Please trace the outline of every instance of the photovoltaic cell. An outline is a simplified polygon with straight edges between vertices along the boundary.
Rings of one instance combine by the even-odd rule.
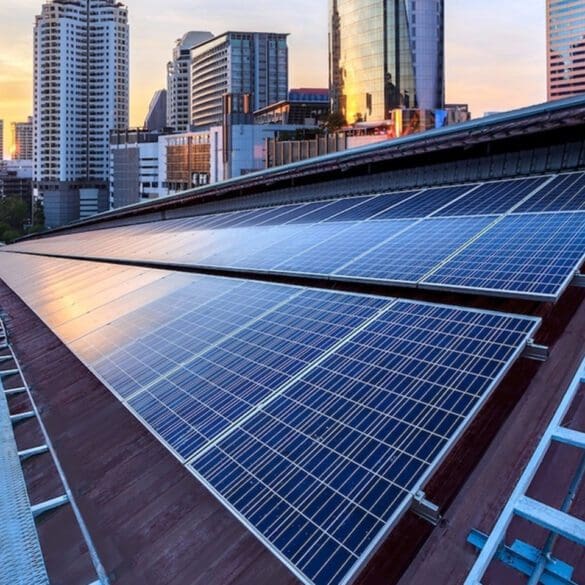
[[[540,177],[538,178],[513,180],[485,183],[439,212],[437,215],[442,216],[488,215],[503,214],[509,211],[549,179],[549,177]]]
[[[348,210],[324,220],[327,221],[359,221],[371,219],[380,213],[405,202],[412,198],[419,191],[408,191],[404,192],[383,194],[368,198],[362,203]]]
[[[162,276],[134,294],[138,306],[125,313],[119,297],[108,301],[117,317],[104,326],[103,315],[95,321],[101,325],[79,337],[74,326],[64,341],[94,371],[107,357],[118,369],[99,372],[103,380],[158,438],[307,583],[334,585],[355,574],[365,556],[407,509],[413,497],[524,347],[539,325],[536,319],[382,298],[305,289],[238,280],[151,271]],[[86,269],[95,277],[121,275],[139,277],[145,269],[22,255],[0,254],[0,276],[43,318],[56,301],[75,307],[77,298],[88,298],[88,314],[71,320],[86,326],[104,310],[96,297],[85,293],[95,284],[85,277]],[[151,302],[148,290],[168,280],[168,293]],[[58,293],[39,292],[37,275]],[[136,384],[131,388],[125,387],[129,378]]]
[[[422,191],[414,197],[377,215],[374,219],[378,220],[389,219],[423,218],[438,211],[447,204],[451,203],[474,187],[476,186],[472,184],[463,186],[433,188]]]
[[[521,206],[517,211],[518,213],[535,212],[585,211],[585,173],[573,173],[575,174],[561,175],[557,177],[541,191]]]
[[[481,237],[427,277],[422,284],[434,286],[439,285],[453,288],[464,287],[476,290],[513,293],[549,297],[553,300],[562,290],[582,263],[585,256],[585,215],[581,213],[511,215],[505,218]]]
[[[387,526],[397,519],[419,483],[448,444],[458,435],[474,410],[481,404],[535,328],[534,320],[399,301],[298,380],[283,390],[257,413],[202,453],[192,464],[195,472],[219,493],[282,556],[309,581],[318,585],[339,583],[358,567],[360,558],[375,545]]]
[[[405,231],[337,270],[335,274],[341,276],[395,282],[416,283],[440,262],[456,251],[479,233],[495,220],[495,217],[482,217],[448,218],[428,219],[417,223]]]
[[[414,224],[414,220],[389,220],[382,222],[359,223],[344,230],[325,241],[295,256],[290,257],[274,267],[277,271],[327,275],[332,274],[346,263],[348,258],[354,257],[366,252]]]

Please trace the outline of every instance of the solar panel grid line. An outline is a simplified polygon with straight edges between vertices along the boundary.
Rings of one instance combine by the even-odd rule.
[[[237,378],[239,375],[239,378],[242,378],[242,374],[240,371],[236,372],[234,370],[233,375]],[[234,358],[239,359],[241,359],[241,356],[239,355],[234,354]],[[269,387],[267,387],[268,393],[273,390]],[[259,346],[258,350],[261,350],[266,351],[266,349],[264,348],[260,348]],[[265,364],[262,364],[262,366],[266,372],[266,369]],[[161,437],[161,435],[160,431],[157,435],[157,436]],[[167,439],[163,437],[163,441],[165,439],[168,444],[168,439]],[[205,359],[205,356],[203,356],[199,359]],[[221,390],[220,386],[217,390]],[[192,427],[192,423],[188,426]],[[132,407],[134,407],[134,404],[131,404]],[[355,296],[361,296],[359,295],[352,295]],[[251,378],[249,382],[252,382]],[[144,413],[138,413],[142,415]],[[169,445],[170,448],[173,445]],[[344,295],[347,296],[349,295]],[[210,364],[212,363],[211,361]]]
[[[321,525],[317,523],[303,512],[304,507],[310,502],[319,501],[316,513],[327,508],[329,501],[318,497],[319,492],[303,492],[303,499],[296,504],[292,505],[292,510],[316,527],[355,558],[358,558],[353,551]],[[371,516],[376,522],[383,522],[383,520],[374,515],[371,511],[364,507],[358,502],[348,498],[341,492],[330,485],[322,478],[310,473],[299,464],[293,463],[300,472],[313,478],[317,485],[325,486],[335,494],[351,504],[355,509],[359,509],[367,517]],[[322,523],[333,528],[346,518],[343,510],[334,509],[330,511]],[[308,541],[299,551],[300,556],[292,559],[299,564],[308,553],[317,554],[318,550],[313,549]],[[279,497],[278,491],[279,485],[275,484],[269,485],[262,482],[269,494]],[[239,497],[246,500],[246,508],[262,505],[248,498],[245,492]],[[249,467],[240,465],[235,456],[227,455],[231,460],[245,471],[249,471]],[[279,480],[283,485],[290,480],[290,476],[286,475]],[[276,521],[283,523],[290,522],[291,518],[281,517]],[[262,460],[255,459],[255,465],[262,465]],[[278,453],[277,449],[267,446],[273,453]],[[311,458],[311,453],[305,453],[303,458]],[[244,444],[241,451],[245,452],[249,447]],[[267,539],[272,536],[269,529],[267,531]],[[225,497],[230,498],[230,492],[226,492]],[[246,509],[246,514],[250,514],[252,510]],[[351,481],[351,476],[347,478],[347,482]],[[286,549],[287,543],[281,547]],[[370,471],[364,467],[364,471]]]
[[[548,181],[539,185],[524,198],[505,213],[494,219],[494,221],[457,249],[432,269],[420,278],[416,284],[419,287],[426,280],[445,265],[489,231],[516,209],[520,207],[523,203],[527,201],[553,181],[554,177],[551,176]],[[477,188],[472,190],[469,194],[472,195],[472,193],[482,186],[478,184]]]
[[[304,292],[303,289],[298,289],[296,292],[276,305],[271,307],[261,314],[225,335],[204,349],[190,357],[190,358],[179,363],[176,367],[165,373],[164,377],[167,378],[206,354],[208,352],[218,347],[227,340],[234,337],[239,333],[248,329],[255,323],[261,320],[273,312],[276,311]],[[125,399],[125,402],[130,401],[156,384],[159,380],[154,380],[153,382]],[[205,303],[202,308],[206,305],[218,299],[210,299],[209,303]],[[177,317],[177,321],[184,319],[184,316]],[[227,294],[232,291],[226,291]]]
[[[187,463],[192,464],[209,450],[243,424],[275,399],[291,385],[301,378],[321,363],[370,324],[376,320],[394,304],[395,300],[388,299],[389,304],[379,309],[368,319],[355,329],[347,336],[341,339],[315,361],[311,363],[305,368],[298,373],[269,397],[258,404],[255,409],[237,421],[228,429],[220,435],[204,449],[202,449],[195,453],[188,459]]]
[[[531,320],[531,324],[534,324],[536,321],[535,320]],[[480,313],[482,312],[477,312]]]
[[[549,185],[550,189],[545,193],[541,193],[541,197],[535,197],[530,201],[526,202],[518,211],[520,213],[543,213],[565,211],[570,211],[581,212],[585,211],[585,173],[581,172],[563,173],[556,175],[554,181]]]
[[[477,188],[481,184],[473,183],[449,186],[428,187],[420,191],[412,198],[388,209],[382,211],[377,214],[375,220],[373,217],[370,221],[377,221],[387,219],[422,219],[433,216],[436,213],[446,208],[466,195]]]
[[[257,538],[280,562],[284,564],[293,575],[304,585],[314,585],[312,581],[305,575],[285,556],[258,530],[251,524],[231,505],[229,501],[225,498],[200,474],[191,466],[187,465],[184,468],[213,495],[240,523],[247,530]]]
[[[508,214],[491,230],[462,250],[446,264],[434,271],[432,275],[426,277],[419,286],[430,289],[461,291],[480,291],[484,294],[532,299],[542,301],[556,301],[571,283],[574,276],[585,260],[585,251],[577,258],[573,257],[574,264],[567,274],[563,280],[553,284],[546,280],[547,276],[542,270],[537,274],[531,269],[535,260],[541,258],[541,264],[551,266],[560,261],[574,243],[576,235],[570,243],[564,242],[562,235],[572,230],[568,225],[574,219],[579,220],[584,215],[574,212],[558,212],[544,216],[548,221],[544,224],[536,215]],[[494,235],[500,227],[504,230],[503,236],[506,240],[506,245],[495,246],[482,256],[482,260],[471,263],[466,259],[468,266],[466,280],[472,279],[474,274],[480,274],[486,264],[499,268],[509,266],[517,259],[515,272],[508,273],[505,282],[500,283],[499,288],[491,287],[481,281],[472,286],[452,282],[448,284],[431,280],[433,276],[440,275],[440,270],[448,268],[449,264],[460,263],[464,254],[471,253],[475,244],[486,246],[486,239]],[[519,290],[504,286],[520,274],[525,274],[529,279],[524,287]],[[523,217],[528,217],[533,224],[530,229],[515,228],[515,224],[522,222]],[[578,220],[576,228],[582,234],[585,223]],[[505,264],[497,261],[501,253],[505,255]],[[538,290],[540,283],[547,283],[546,290]],[[548,236],[543,240],[540,235],[549,229]],[[513,241],[525,233],[526,237],[521,241]]]
[[[325,240],[318,242],[296,254],[289,257],[276,265],[274,269],[269,271],[269,273],[287,275],[292,273],[324,277],[331,277],[331,273],[326,271],[309,269],[304,270],[292,268],[287,269],[287,264],[294,262],[295,259],[300,259],[304,256],[333,241],[341,237],[344,238],[356,228],[361,226],[351,225],[349,227],[343,228],[338,232],[333,234]],[[405,226],[396,232],[392,233],[380,242],[369,247],[363,252],[354,257],[356,261],[363,256],[392,240],[398,237],[406,231],[410,229],[415,225],[416,221],[412,220],[415,223],[409,223],[409,220],[386,220],[387,225],[401,223]],[[335,270],[341,270],[343,266]]]
[[[358,221],[369,221],[376,218],[376,216],[407,203],[422,193],[422,190],[408,190],[408,191],[380,193],[368,198],[366,201],[357,206],[359,211],[370,203],[376,202],[377,200],[389,198],[391,196],[404,197],[399,200],[384,206],[384,208],[372,214],[365,217],[360,217]],[[353,208],[348,210],[340,212],[331,217],[325,219],[322,221],[356,221],[353,219],[344,220],[339,218],[345,215],[349,215],[357,208]]]
[[[432,466],[427,469],[412,489],[413,496],[422,491],[427,482],[446,459],[456,443],[469,427],[476,416],[491,396],[494,390],[501,382],[510,370],[515,362],[521,357],[527,344],[521,344],[513,353],[506,366],[493,381],[488,390],[478,401],[468,416],[467,420],[449,440]],[[388,521],[376,540],[370,544],[339,585],[351,585],[359,575],[359,571],[370,560],[382,543],[388,536],[395,525],[410,508],[412,504],[412,499],[402,504]],[[529,333],[529,338],[533,339],[541,324],[541,319],[532,318],[533,326]]]
[[[459,202],[455,202],[448,206],[447,211],[443,216],[451,218],[487,215],[501,215],[509,213],[523,203],[533,195],[541,190],[552,177],[546,180],[542,177],[529,177],[485,182],[478,185],[470,197],[464,197]]]

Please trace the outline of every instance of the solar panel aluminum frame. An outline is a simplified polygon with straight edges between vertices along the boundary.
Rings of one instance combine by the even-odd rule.
[[[451,285],[447,285],[428,283],[423,280],[418,283],[417,288],[425,290],[442,291],[455,293],[474,294],[479,294],[491,297],[518,299],[542,302],[551,302],[556,303],[565,292],[571,285],[576,277],[580,274],[580,269],[585,262],[585,252],[574,267],[572,271],[558,288],[556,294],[534,293],[511,290],[496,289]],[[437,267],[433,270],[433,274],[439,268]]]
[[[526,343],[519,346],[479,400],[460,427],[452,436],[431,465],[427,469],[413,488],[410,494],[397,509],[366,550],[337,585],[351,585],[359,577],[360,573],[402,518],[410,509],[417,493],[423,490],[424,486],[445,461],[451,451],[514,364],[522,355],[530,339],[534,337],[541,324],[540,318],[509,314],[500,312],[439,304],[388,298],[389,303],[382,312],[378,312],[377,317],[401,302],[407,302],[437,307],[458,309],[468,312],[497,315],[505,317],[520,317],[533,322],[532,328],[526,335]],[[160,444],[220,502],[231,514],[269,550],[305,585],[313,585],[313,582],[302,573],[283,555],[212,486],[190,465],[135,411],[131,407],[85,360],[78,358],[114,395],[138,422],[156,437]],[[323,358],[332,354],[336,348],[344,346],[349,336],[344,339],[342,344],[337,344],[324,354]],[[380,298],[379,295],[368,295],[341,292],[337,294]],[[302,378],[308,369],[304,369],[285,385]],[[290,286],[300,291],[306,287]],[[319,363],[322,359],[318,359],[315,363]]]
[[[520,345],[507,362],[471,411],[465,421],[449,440],[435,460],[427,469],[415,486],[411,489],[411,493],[397,509],[366,550],[356,562],[341,581],[334,585],[352,585],[371,559],[403,517],[411,508],[416,496],[445,461],[456,444],[464,434],[472,423],[476,416],[493,394],[495,390],[524,352],[529,342],[536,334],[542,323],[540,318],[463,307],[449,306],[450,308],[459,309],[470,312],[503,316],[520,317],[533,322],[533,327],[527,335],[526,344]],[[201,475],[191,465],[187,465],[187,470],[214,495],[219,502],[250,532],[255,535],[304,585],[315,585],[312,581],[300,571],[281,553]],[[396,299],[385,310],[390,310],[396,303],[405,302],[440,307],[448,306],[435,303],[428,303]],[[290,382],[302,378],[302,372]],[[377,295],[362,295],[375,297]]]

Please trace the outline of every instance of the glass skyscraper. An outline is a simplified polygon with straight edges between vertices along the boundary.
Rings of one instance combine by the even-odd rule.
[[[357,121],[381,121],[389,118],[390,111],[397,108],[438,109],[444,107],[444,0],[330,0],[330,86],[333,111],[341,112],[349,123]]]
[[[569,97],[585,92],[585,0],[547,0],[547,28],[548,96],[549,100]]]

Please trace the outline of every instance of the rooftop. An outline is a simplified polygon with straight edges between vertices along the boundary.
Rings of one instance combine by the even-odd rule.
[[[546,105],[249,176],[161,201],[109,213],[36,238],[25,239],[0,251],[0,303],[14,351],[108,580],[117,583],[311,583],[316,585],[464,583],[478,554],[467,540],[475,530],[489,534],[585,358],[585,294],[581,272],[585,258],[585,98]],[[87,545],[66,506],[36,522],[50,580],[90,582],[93,568],[85,551]],[[559,511],[580,457],[554,446],[528,494]],[[23,464],[31,499],[50,499],[51,465],[41,458]],[[582,548],[563,539],[550,552],[580,580],[585,572]],[[532,529],[521,521],[509,530],[523,551],[543,549],[550,530]],[[565,423],[575,431],[584,431],[585,412],[579,392]],[[34,447],[32,420],[16,428],[17,449]],[[516,583],[508,568],[493,564],[484,583]],[[570,514],[582,519],[585,501],[579,484]],[[9,397],[11,415],[28,407]]]

